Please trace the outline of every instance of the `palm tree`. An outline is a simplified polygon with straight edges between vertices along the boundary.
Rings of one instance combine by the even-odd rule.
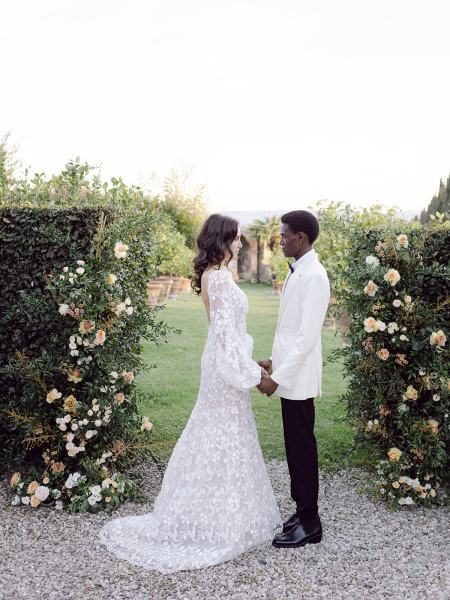
[[[261,268],[261,264],[264,253],[265,245],[267,244],[271,244],[273,238],[279,234],[280,224],[280,217],[275,215],[264,219],[256,219],[248,228],[248,230],[257,242],[257,282],[260,283]]]

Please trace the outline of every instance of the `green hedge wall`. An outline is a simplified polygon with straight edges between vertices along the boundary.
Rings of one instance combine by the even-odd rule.
[[[9,464],[21,457],[22,447],[17,445],[18,439],[13,430],[15,426],[6,413],[13,407],[17,407],[23,384],[8,373],[7,366],[18,350],[32,359],[40,354],[42,347],[52,345],[51,332],[68,326],[55,309],[55,303],[46,289],[45,274],[62,269],[64,265],[91,254],[95,249],[94,239],[100,216],[105,213],[107,222],[113,221],[113,212],[100,208],[78,208],[60,209],[38,208],[14,208],[0,207],[0,388],[2,392],[0,407],[0,453],[1,465]]]

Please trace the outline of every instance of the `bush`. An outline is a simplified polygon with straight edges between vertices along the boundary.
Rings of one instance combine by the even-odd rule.
[[[448,460],[450,445],[450,433],[448,420],[450,375],[449,366],[450,278],[449,274],[450,230],[448,223],[432,222],[424,228],[388,228],[366,232],[354,230],[350,241],[347,265],[347,291],[343,299],[345,310],[352,317],[348,334],[349,344],[342,351],[349,384],[345,399],[351,417],[359,432],[357,439],[358,444],[369,445],[376,450],[378,478],[376,482],[377,492],[393,506],[413,503],[428,505],[442,501],[444,495],[443,486],[448,476]]]
[[[2,347],[8,350],[1,355],[0,376],[5,392],[1,409],[2,439],[6,464],[20,470],[12,475],[11,483],[15,491],[11,504],[31,504],[34,508],[42,502],[54,502],[55,507],[78,511],[113,508],[125,498],[142,496],[135,482],[121,473],[134,458],[149,447],[145,437],[151,428],[148,417],[139,417],[137,407],[138,398],[134,377],[144,366],[140,355],[142,338],[160,342],[166,338],[167,326],[156,320],[157,312],[145,307],[146,285],[151,275],[151,241],[148,234],[152,220],[150,213],[129,210],[115,213],[98,209],[4,209],[0,210],[0,259],[3,310],[1,319]],[[21,301],[14,304],[12,297],[19,289]]]

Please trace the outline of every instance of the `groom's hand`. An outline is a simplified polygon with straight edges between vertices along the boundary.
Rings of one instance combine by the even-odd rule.
[[[260,384],[257,387],[260,392],[270,397],[276,390],[278,386],[278,384],[269,377],[263,377]]]
[[[261,367],[265,369],[269,375],[272,373],[272,361],[269,359],[264,360],[258,361],[258,363]]]

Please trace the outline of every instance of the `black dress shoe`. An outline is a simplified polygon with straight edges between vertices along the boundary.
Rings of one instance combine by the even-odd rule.
[[[294,513],[288,520],[283,523],[283,533],[285,533],[291,529],[293,528],[291,527],[297,526],[299,522],[299,518],[297,514],[298,513]]]
[[[322,527],[319,519],[317,519],[313,522],[303,523],[299,520],[298,524],[284,533],[277,534],[273,540],[272,545],[278,548],[291,548],[300,547],[310,543],[320,543],[322,539]]]

